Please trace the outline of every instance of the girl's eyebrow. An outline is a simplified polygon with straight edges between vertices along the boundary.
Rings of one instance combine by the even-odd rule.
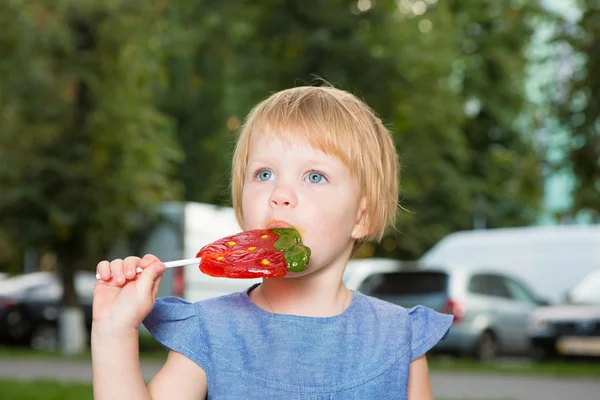
[[[308,168],[322,168],[333,169],[337,168],[337,163],[326,159],[321,159],[309,158],[302,161],[302,165]],[[281,161],[277,160],[274,161],[270,154],[264,154],[257,156],[253,157],[249,157],[248,161],[248,165],[261,164],[270,165]]]

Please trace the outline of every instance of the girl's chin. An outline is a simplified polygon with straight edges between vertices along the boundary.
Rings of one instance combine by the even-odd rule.
[[[279,279],[293,279],[302,278],[307,276],[314,272],[314,269],[309,266],[303,271],[299,272],[289,272],[284,276]]]

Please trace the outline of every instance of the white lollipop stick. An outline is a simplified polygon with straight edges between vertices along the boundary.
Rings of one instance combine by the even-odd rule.
[[[188,259],[178,260],[166,262],[164,264],[167,268],[171,268],[183,266],[187,265],[198,264],[200,263],[201,258],[191,258],[193,259]],[[137,273],[141,273],[143,271],[139,266],[136,270]],[[100,279],[100,276],[97,272],[96,277],[96,279]]]

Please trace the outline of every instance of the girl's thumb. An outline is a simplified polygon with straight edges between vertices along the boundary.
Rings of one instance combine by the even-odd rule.
[[[154,263],[143,270],[138,279],[138,287],[144,294],[148,294],[152,295],[154,286],[156,282],[166,269],[165,264],[158,262]]]

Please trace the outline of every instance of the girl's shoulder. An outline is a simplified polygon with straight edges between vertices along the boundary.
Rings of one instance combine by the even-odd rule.
[[[372,312],[361,311],[361,318],[366,319],[365,324],[372,324],[376,321],[380,321],[387,325],[390,332],[401,332],[405,334],[397,336],[400,341],[397,346],[407,345],[410,349],[410,361],[415,360],[424,354],[440,341],[446,337],[451,327],[454,318],[452,315],[444,314],[422,305],[407,308],[376,298],[361,294],[358,295],[367,305],[366,307]]]
[[[198,364],[204,369],[208,368],[209,357],[202,342],[206,336],[206,327],[225,326],[222,322],[230,317],[232,312],[237,309],[239,314],[240,293],[235,293],[230,295],[193,302],[174,296],[157,298],[153,308],[143,321],[143,325],[157,341],[169,350],[179,352]]]
[[[243,292],[241,292],[193,302],[182,298],[171,296],[156,299],[154,307],[142,323],[153,333],[173,329],[186,330],[190,326],[197,327],[201,324],[212,323],[217,323],[243,313],[246,303],[243,298]],[[187,334],[193,334],[196,330],[188,331]]]

